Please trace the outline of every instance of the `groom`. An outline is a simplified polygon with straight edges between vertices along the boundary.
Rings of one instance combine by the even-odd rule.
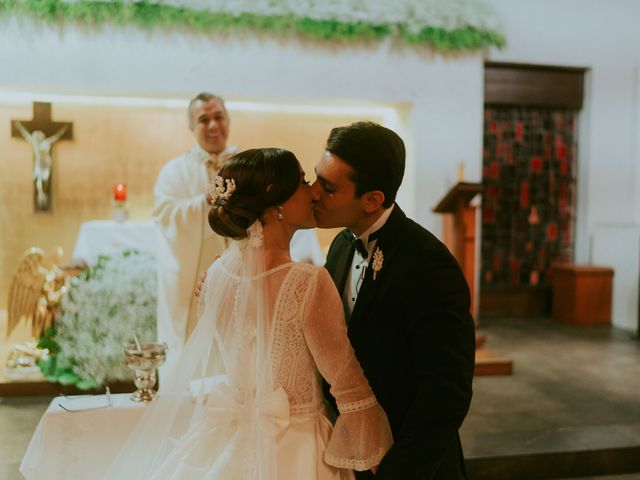
[[[405,164],[405,147],[400,137],[392,131],[374,123],[361,122],[331,130],[325,153],[316,167],[317,180],[312,187],[315,214],[319,228],[346,227],[334,240],[329,250],[326,265],[342,297],[348,326],[348,334],[364,372],[389,419],[395,444],[384,458],[375,476],[377,480],[417,479],[458,480],[466,477],[458,431],[467,413],[471,399],[475,344],[474,324],[470,314],[469,289],[456,260],[436,237],[406,216],[394,201],[403,177]],[[357,473],[357,479],[374,478],[371,472]]]

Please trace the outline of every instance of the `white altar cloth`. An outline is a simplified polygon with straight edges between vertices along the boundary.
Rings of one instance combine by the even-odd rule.
[[[113,407],[84,410],[99,405],[107,405],[106,395],[88,396],[56,397],[52,401],[40,421],[28,446],[19,469],[27,480],[51,480],[92,479],[96,478],[96,472],[104,472],[128,437],[144,412],[144,404],[131,401],[128,393],[111,395]],[[81,411],[68,412],[59,406],[60,402],[67,408]]]
[[[129,250],[135,250],[156,255],[158,248],[158,232],[153,221],[131,221],[119,222],[111,220],[95,220],[82,223],[77,238],[72,258],[78,260],[83,260],[90,266],[96,265],[99,255],[110,255]],[[293,261],[309,262],[321,267],[325,260],[314,229],[309,230],[300,230],[295,233],[291,245],[291,256]]]
[[[90,266],[96,265],[99,255],[110,255],[129,250],[137,250],[155,255],[157,251],[157,229],[152,221],[131,221],[119,222],[112,220],[93,220],[81,224],[72,258],[84,260]]]

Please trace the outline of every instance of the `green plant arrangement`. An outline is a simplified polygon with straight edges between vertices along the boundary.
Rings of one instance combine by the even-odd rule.
[[[65,385],[74,385],[82,390],[92,389],[111,381],[130,380],[133,373],[127,368],[123,357],[122,346],[133,342],[134,331],[141,342],[156,340],[157,270],[155,258],[150,255],[132,251],[117,255],[100,257],[96,265],[73,279],[68,292],[61,304],[61,314],[55,323],[55,328],[45,330],[38,347],[49,349],[52,354],[47,360],[40,360],[39,365],[47,380]]]
[[[421,44],[440,51],[470,51],[490,46],[503,47],[506,41],[492,10],[480,0],[326,0],[322,2],[311,0],[105,0],[1,0],[0,5],[0,16],[27,16],[54,24],[69,22],[96,27],[109,23],[115,25],[133,25],[148,29],[159,27],[203,33],[242,31],[258,31],[282,36],[292,34],[323,41],[379,40],[390,36],[410,44]]]

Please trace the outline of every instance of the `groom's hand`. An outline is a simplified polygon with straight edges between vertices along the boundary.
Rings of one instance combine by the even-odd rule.
[[[205,272],[203,273],[202,273],[198,282],[194,289],[194,293],[195,297],[199,298],[202,292],[203,286],[206,279],[206,272]]]
[[[200,278],[194,289],[194,296],[198,298],[199,298],[202,293],[205,280],[207,275],[206,271],[200,275]],[[220,255],[216,255],[213,260],[212,264],[216,262],[220,257]]]

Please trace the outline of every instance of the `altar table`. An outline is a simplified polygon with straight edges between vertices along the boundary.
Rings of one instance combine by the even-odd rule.
[[[20,469],[26,480],[53,480],[92,479],[96,478],[96,472],[104,472],[126,440],[144,412],[144,404],[134,402],[129,399],[130,393],[111,395],[112,407],[96,408],[108,405],[106,395],[59,397],[54,398],[42,417],[26,450]],[[60,405],[73,410],[72,412],[65,411]]]
[[[90,266],[96,265],[99,255],[110,255],[129,250],[135,250],[155,255],[158,247],[157,238],[158,233],[153,221],[129,221],[119,222],[112,220],[93,220],[81,224],[72,256],[73,259],[83,260]]]

